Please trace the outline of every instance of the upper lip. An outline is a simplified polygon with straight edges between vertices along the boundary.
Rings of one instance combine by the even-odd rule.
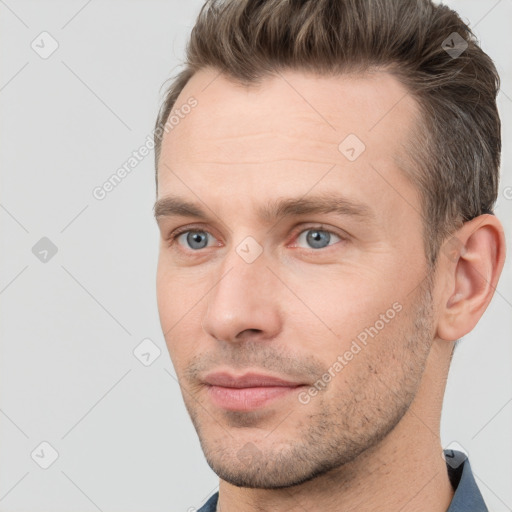
[[[218,372],[209,374],[203,379],[206,384],[211,385],[224,387],[237,388],[262,387],[273,387],[277,386],[286,387],[296,387],[302,385],[302,383],[290,381],[269,375],[254,373],[247,373],[241,376],[235,376],[225,372]]]

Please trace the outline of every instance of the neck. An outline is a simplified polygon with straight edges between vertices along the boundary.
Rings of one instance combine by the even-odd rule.
[[[434,347],[421,384],[413,403],[398,425],[378,444],[367,449],[354,460],[321,476],[297,486],[281,489],[254,489],[237,487],[220,480],[218,510],[224,512],[251,512],[269,510],[276,512],[302,512],[306,510],[321,510],[327,512],[353,512],[363,510],[367,512],[447,512],[454,493],[450,483],[445,462],[442,457],[442,448],[439,434],[440,428],[440,414],[445,383],[445,379],[439,378],[439,365],[433,373],[428,368],[446,361],[446,357],[440,357],[445,350],[444,346]]]

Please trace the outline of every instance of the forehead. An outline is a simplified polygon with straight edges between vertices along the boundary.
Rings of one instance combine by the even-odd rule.
[[[263,185],[272,186],[276,194],[284,194],[292,187],[299,193],[320,179],[325,187],[344,186],[356,196],[372,190],[375,194],[383,186],[382,180],[376,179],[377,173],[393,182],[398,171],[397,159],[404,160],[404,145],[416,124],[418,110],[416,102],[401,83],[390,74],[382,71],[334,76],[320,76],[294,71],[281,72],[278,76],[264,78],[259,85],[247,87],[233,82],[215,70],[208,69],[196,73],[182,91],[173,110],[178,110],[193,97],[198,104],[164,135],[159,165],[159,198],[178,188],[190,196],[190,186],[202,195],[225,197],[234,192],[251,195],[262,190]],[[342,152],[349,149],[361,154],[354,161]],[[334,164],[338,172],[322,178]]]
[[[332,146],[347,134],[355,132],[368,145],[373,145],[379,141],[396,142],[399,136],[406,136],[418,111],[416,102],[401,83],[389,73],[377,70],[363,74],[350,74],[334,76],[320,76],[294,71],[282,72],[275,76],[264,78],[260,83],[247,86],[234,82],[215,70],[209,69],[197,72],[189,81],[177,99],[174,110],[178,110],[193,96],[197,101],[198,105],[164,136],[163,147],[171,146],[177,156],[181,154],[179,145],[190,140],[198,143],[195,149],[199,155],[209,148],[198,142],[207,143],[210,139],[259,137],[266,132],[282,138],[286,136],[298,137]]]

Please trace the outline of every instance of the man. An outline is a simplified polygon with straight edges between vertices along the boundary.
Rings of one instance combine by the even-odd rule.
[[[463,453],[443,450],[440,439],[440,416],[447,374],[456,341],[473,329],[491,300],[505,259],[503,227],[492,213],[497,194],[501,142],[496,100],[499,81],[495,66],[454,11],[426,0],[226,0],[208,2],[200,13],[187,50],[187,64],[169,88],[156,124],[157,201],[154,212],[162,235],[156,287],[161,324],[187,407],[209,465],[220,478],[219,490],[200,511],[379,511],[478,512],[487,510]]]

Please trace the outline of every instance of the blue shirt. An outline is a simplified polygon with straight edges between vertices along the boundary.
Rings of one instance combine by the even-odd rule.
[[[452,450],[444,450],[450,482],[455,492],[449,508],[447,512],[488,512],[488,510],[474,478],[469,461],[464,453]],[[204,506],[199,509],[198,512],[215,512],[218,499],[218,491],[211,496]]]

